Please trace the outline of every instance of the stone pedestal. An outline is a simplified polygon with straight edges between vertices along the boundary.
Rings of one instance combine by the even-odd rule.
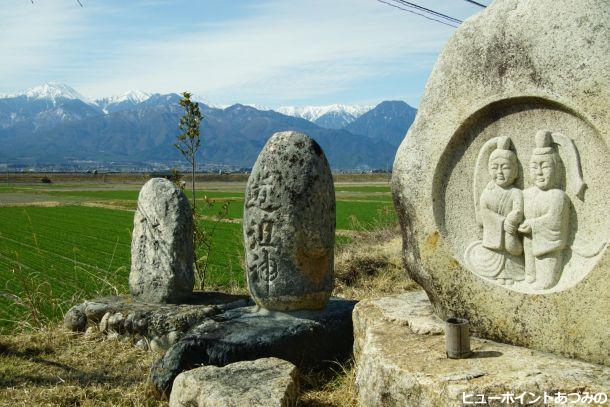
[[[151,368],[151,382],[156,393],[169,395],[174,380],[180,373],[202,365],[224,366],[235,362],[253,360],[261,358],[274,357],[289,361],[301,369],[316,368],[349,358],[353,343],[352,311],[356,302],[342,299],[331,298],[322,310],[304,310],[285,312],[275,312],[256,307],[236,308],[214,316],[194,327],[166,352]]]
[[[132,296],[116,296],[99,298],[76,305],[67,312],[64,317],[64,326],[71,331],[83,331],[97,327],[110,338],[128,338],[142,348],[166,349],[174,343],[194,326],[213,316],[220,314],[232,309],[251,305],[252,301],[247,296],[232,295],[216,292],[194,292],[181,304],[170,304],[148,303],[133,301]]]
[[[519,396],[524,398],[521,404],[544,405],[545,392],[550,397],[572,394],[569,401],[580,397],[602,393],[610,388],[610,369],[603,366],[565,358],[551,354],[476,338],[471,338],[472,357],[467,359],[448,359],[445,354],[443,328],[443,322],[434,316],[431,304],[422,290],[379,299],[363,301],[357,304],[353,312],[354,334],[354,351],[357,369],[356,382],[361,406],[460,406],[480,400],[483,394],[488,405],[502,405],[502,398],[512,397],[516,406],[520,404]]]

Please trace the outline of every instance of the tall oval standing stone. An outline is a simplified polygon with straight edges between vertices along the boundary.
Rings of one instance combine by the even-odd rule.
[[[335,199],[332,175],[324,153],[316,142],[304,134],[296,132],[280,132],[273,135],[262,150],[254,166],[246,188],[243,225],[248,285],[251,295],[258,305],[271,310],[315,309],[324,307],[333,288],[335,214]]]
[[[139,194],[137,209],[135,214],[131,253],[131,270],[129,278],[130,289],[134,298],[154,303],[177,303],[189,297],[192,292],[194,284],[193,262],[194,258],[193,239],[193,219],[190,204],[183,192],[168,180],[161,178],[153,178],[144,185]]]

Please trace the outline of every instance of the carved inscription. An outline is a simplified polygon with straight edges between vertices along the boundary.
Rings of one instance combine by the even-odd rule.
[[[273,198],[274,176],[270,173],[265,171],[257,174],[249,189],[249,196],[245,204],[246,208],[251,211],[262,211],[262,216],[252,217],[246,231],[247,246],[249,250],[247,254],[249,279],[267,294],[271,293],[273,282],[278,278],[278,245],[274,235],[278,205]]]
[[[575,146],[571,139],[561,134],[543,130],[535,135],[535,146],[527,164],[531,186],[522,191],[514,185],[519,175],[519,161],[517,155],[511,148],[511,140],[507,137],[497,137],[489,141],[482,147],[476,163],[474,193],[476,221],[482,229],[482,239],[471,243],[466,250],[465,257],[468,266],[477,274],[501,284],[526,284],[536,291],[554,287],[561,278],[570,231],[570,210],[572,203],[570,196],[582,200],[586,185],[582,179],[580,163]],[[565,170],[569,194],[564,191],[562,179]],[[486,168],[489,181],[484,185],[480,180]],[[560,155],[560,148],[567,159],[565,164]]]
[[[335,220],[334,210],[335,206],[332,176],[327,160],[317,143],[306,135],[296,132],[280,132],[271,136],[255,162],[246,187],[244,202],[243,229],[247,283],[250,295],[258,306],[270,310],[282,311],[302,309],[318,309],[324,306],[332,290],[332,267]],[[319,258],[326,259],[324,263],[315,260]]]
[[[252,184],[250,191],[250,195],[245,204],[246,208],[255,207],[267,212],[271,212],[278,209],[279,205],[274,200],[272,196],[274,181],[274,176],[268,172],[263,172],[256,174],[254,182]]]
[[[267,294],[269,294],[271,283],[276,279],[278,275],[277,270],[277,265],[274,256],[270,255],[269,249],[262,249],[263,258],[260,265],[259,272],[261,276],[265,283],[265,287],[267,291]]]
[[[249,211],[262,211],[264,215],[252,218],[246,229],[247,251],[249,279],[269,295],[273,282],[278,278],[277,243],[274,239],[274,230],[275,220],[279,206],[273,195],[273,189],[276,184],[275,176],[270,171],[262,171],[257,173],[249,188],[248,195],[245,206]]]
[[[261,246],[270,246],[272,245],[271,241],[273,228],[273,221],[265,220],[259,224],[259,242]]]
[[[263,285],[266,292],[269,293],[273,282],[278,276],[277,256],[278,254],[277,243],[274,239],[274,221],[265,219],[259,222],[251,220],[246,232],[247,243],[250,250],[248,254],[250,260],[248,269],[251,279]]]

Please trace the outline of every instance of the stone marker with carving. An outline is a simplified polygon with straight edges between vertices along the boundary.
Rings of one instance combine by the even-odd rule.
[[[258,305],[271,310],[317,309],[325,306],[333,287],[335,212],[335,199],[332,175],[324,153],[316,142],[304,134],[296,132],[280,132],[273,135],[262,150],[254,166],[246,187],[243,224],[248,286],[252,297]]]
[[[142,187],[138,199],[137,209],[135,213],[131,252],[132,256],[129,283],[132,296],[139,300],[156,303],[177,303],[185,300],[191,295],[194,284],[193,262],[194,258],[193,241],[193,219],[190,204],[183,192],[170,181],[162,178],[153,178]]]
[[[410,276],[426,290],[440,318],[468,317],[475,335],[560,354],[609,365],[610,321],[610,254],[607,249],[610,238],[609,176],[610,156],[610,8],[605,1],[583,0],[577,8],[569,1],[539,0],[497,0],[461,25],[445,46],[430,77],[416,119],[397,153],[392,180],[392,189],[403,233],[404,256]]]

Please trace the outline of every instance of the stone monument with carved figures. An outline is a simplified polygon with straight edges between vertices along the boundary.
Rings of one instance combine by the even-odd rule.
[[[510,403],[538,405],[576,400],[607,400],[610,377],[610,250],[610,176],[610,7],[607,1],[529,0],[494,0],[482,11],[462,23],[445,45],[430,76],[415,119],[397,152],[392,175],[392,192],[403,236],[403,256],[407,272],[424,290],[359,302],[353,311],[357,398],[361,406],[498,404]],[[443,320],[456,317],[470,320],[472,357],[465,359],[446,359]]]
[[[607,2],[587,0],[575,8],[570,1],[497,0],[481,13],[467,20],[448,41],[431,75],[415,121],[397,152],[391,185],[404,237],[404,255],[409,275],[425,289],[439,317],[467,317],[476,336],[550,352],[601,364],[609,364],[610,281],[610,211],[608,170],[610,163],[610,9]]]

